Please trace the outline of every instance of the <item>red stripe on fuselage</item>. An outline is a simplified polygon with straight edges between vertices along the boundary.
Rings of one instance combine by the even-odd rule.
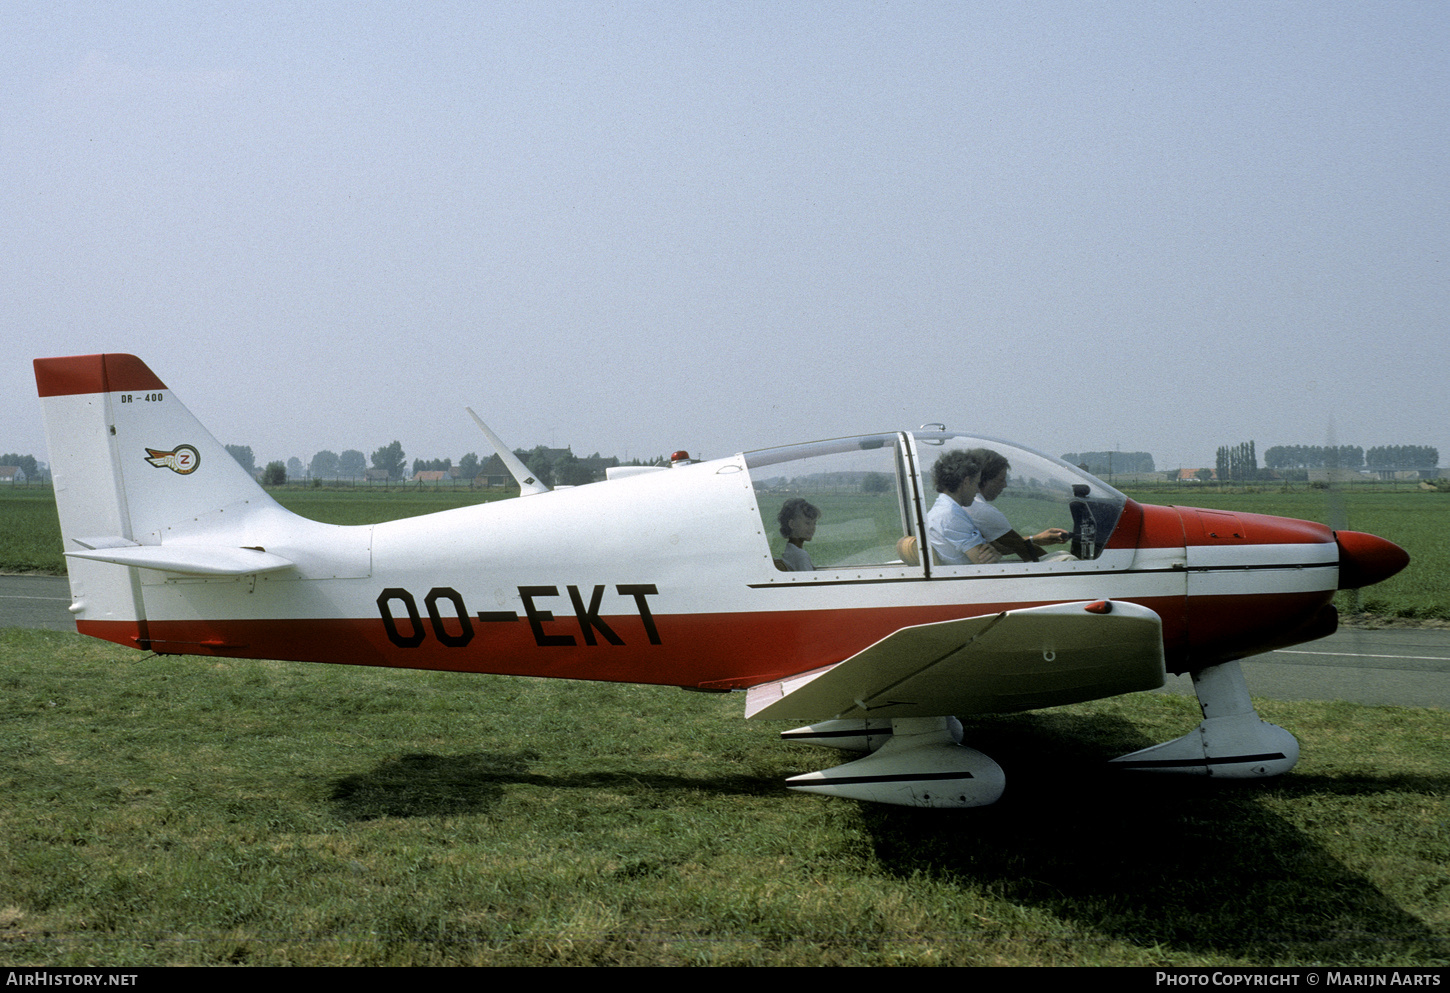
[[[79,621],[80,633],[164,654],[256,658],[717,688],[742,688],[842,661],[902,627],[1039,605],[1015,603],[990,605],[852,609],[731,614],[655,615],[660,644],[651,644],[639,616],[612,616],[603,619],[625,644],[611,645],[603,638],[587,646],[579,623],[563,618],[548,623],[548,637],[572,636],[574,644],[539,646],[528,622],[472,622],[473,636],[462,648],[443,644],[424,617],[425,637],[415,648],[394,645],[381,619],[182,621],[149,621],[144,635],[133,622]],[[1181,672],[1324,635],[1319,615],[1330,593],[1212,596],[1212,605],[1193,602],[1193,645],[1182,597],[1146,598],[1134,601],[1160,614],[1169,669]],[[462,630],[456,617],[445,618],[445,632],[456,639]]]
[[[660,643],[651,644],[639,616],[610,616],[603,619],[625,644],[613,645],[601,638],[587,646],[580,625],[570,617],[548,622],[544,633],[548,638],[573,637],[574,644],[540,646],[527,620],[503,623],[472,622],[474,635],[464,647],[450,647],[439,640],[424,616],[425,637],[415,648],[394,645],[381,619],[319,620],[147,621],[148,644],[141,644],[135,623],[80,621],[81,633],[160,653],[323,662],[440,670],[722,688],[744,687],[839,662],[905,626],[1036,605],[1005,604],[960,607],[888,608],[654,616]],[[455,616],[445,619],[446,632],[456,638],[461,629]],[[403,637],[415,634],[406,618],[401,619]]]
[[[136,356],[117,353],[38,359],[33,361],[39,397],[44,397],[125,391],[141,392],[166,389],[165,384]]]

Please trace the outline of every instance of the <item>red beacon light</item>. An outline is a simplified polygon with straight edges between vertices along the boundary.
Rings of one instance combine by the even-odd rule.
[[[678,450],[671,454],[670,459],[671,467],[693,463],[694,461],[686,450]]]

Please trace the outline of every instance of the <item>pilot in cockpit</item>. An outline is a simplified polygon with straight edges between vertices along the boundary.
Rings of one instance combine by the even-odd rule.
[[[946,565],[987,564],[1000,561],[1003,556],[985,537],[967,510],[977,495],[981,464],[965,450],[952,450],[937,459],[932,469],[933,483],[939,495],[927,515],[927,536],[929,545],[939,562]]]
[[[1069,532],[1061,528],[1050,528],[1026,538],[1013,529],[1005,515],[991,504],[1007,486],[1010,462],[998,452],[984,448],[971,449],[967,454],[981,466],[978,482],[978,493],[967,511],[985,538],[1002,554],[1017,554],[1025,561],[1038,561],[1045,553],[1043,546],[1062,544],[1070,539]]]

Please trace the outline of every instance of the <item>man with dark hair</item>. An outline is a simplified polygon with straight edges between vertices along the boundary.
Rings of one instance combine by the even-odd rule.
[[[933,482],[939,496],[927,515],[927,536],[930,547],[941,564],[956,565],[973,563],[984,564],[1000,561],[1001,555],[985,538],[967,511],[977,494],[981,463],[964,450],[952,450],[938,458],[932,469]]]
[[[1005,515],[991,504],[1007,486],[1010,464],[1004,456],[990,449],[979,448],[968,451],[968,455],[982,466],[978,479],[978,493],[969,509],[969,514],[989,542],[1004,555],[1016,554],[1026,561],[1036,561],[1044,555],[1043,546],[1060,544],[1068,540],[1070,534],[1062,528],[1050,528],[1024,539],[1011,525]]]

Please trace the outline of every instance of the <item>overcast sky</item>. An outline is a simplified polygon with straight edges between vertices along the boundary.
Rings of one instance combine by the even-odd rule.
[[[469,404],[514,447],[570,444],[575,453],[649,457],[683,447],[704,455],[940,422],[1056,453],[1115,448],[1152,453],[1160,468],[1211,465],[1220,444],[1323,444],[1330,429],[1340,444],[1435,444],[1450,463],[1447,242],[1450,238],[1450,5],[1443,2],[807,3],[81,2],[0,2],[0,320],[0,450],[47,456],[30,359],[105,351],[138,353],[224,443],[251,445],[259,462],[401,441],[409,460],[489,451],[462,407]]]

